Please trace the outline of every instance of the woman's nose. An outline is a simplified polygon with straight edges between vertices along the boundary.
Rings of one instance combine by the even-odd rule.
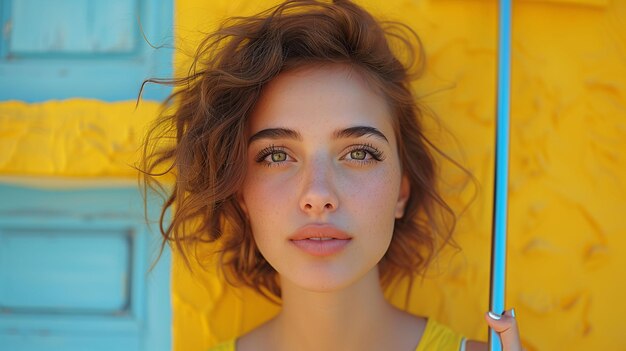
[[[326,212],[332,212],[336,210],[339,204],[334,182],[333,166],[323,162],[316,162],[306,167],[303,181],[302,192],[300,198],[300,209],[307,214],[322,214]]]

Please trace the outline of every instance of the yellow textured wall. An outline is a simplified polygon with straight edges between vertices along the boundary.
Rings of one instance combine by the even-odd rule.
[[[626,9],[624,1],[583,0],[539,1],[515,1],[514,13],[510,219],[507,305],[516,307],[522,328],[523,342],[527,350],[617,350],[626,346],[626,337],[619,322],[626,313],[626,302],[619,297],[626,291],[622,270],[626,265],[626,226],[618,215],[626,203],[624,150],[626,145]],[[475,200],[460,221],[456,238],[463,250],[458,254],[447,251],[425,281],[415,288],[409,308],[413,312],[434,317],[473,338],[486,340],[486,327],[481,314],[487,310],[493,159],[497,6],[496,1],[359,1],[380,16],[409,23],[422,37],[428,57],[428,73],[415,87],[457,140],[432,125],[433,136],[443,144],[445,150],[464,163],[480,181]],[[278,309],[249,291],[226,287],[209,272],[189,276],[176,261],[173,288],[175,350],[201,350],[221,340],[243,333],[273,314]],[[176,18],[180,48],[189,53],[197,41],[197,30],[209,31],[225,16],[251,14],[277,1],[246,2],[178,0]],[[472,198],[474,191],[470,186],[459,194],[459,204]],[[403,304],[402,288],[389,292],[391,300]],[[443,167],[452,184],[457,178],[450,165]],[[184,53],[176,58],[180,68],[188,63]]]
[[[514,15],[510,221],[507,305],[516,307],[521,325],[524,344],[528,350],[624,350],[626,340],[621,321],[626,312],[624,269],[626,265],[626,223],[619,217],[626,203],[626,65],[626,2],[619,0],[515,0]],[[359,2],[380,16],[407,22],[422,36],[428,57],[428,73],[415,85],[424,102],[436,112],[456,140],[432,127],[433,135],[453,157],[461,160],[480,182],[475,201],[461,219],[455,236],[462,249],[461,253],[446,252],[426,280],[414,289],[409,310],[436,318],[468,336],[484,340],[487,332],[481,315],[487,308],[495,92],[496,2],[487,0],[364,0]],[[103,176],[135,177],[128,164],[134,161],[144,125],[156,115],[157,103],[145,102],[134,112],[134,102],[107,103],[93,100],[77,99],[39,103],[0,102],[0,174],[4,176],[68,176],[92,179]],[[226,286],[210,272],[197,271],[195,276],[189,275],[178,261],[174,261],[172,290],[174,346],[176,351],[205,349],[220,340],[238,335],[269,317],[277,308],[251,292]],[[177,0],[176,4],[175,27],[181,50],[176,59],[177,68],[183,67],[198,38],[197,30],[208,31],[226,16],[255,13],[275,1]],[[401,288],[388,292],[394,303],[403,304]],[[460,194],[458,204],[471,198],[474,191],[470,186]],[[443,167],[450,182],[457,181],[453,167]]]
[[[159,102],[142,101],[135,110],[136,101],[127,101],[111,103],[89,99],[69,99],[29,104],[17,101],[0,102],[0,174],[13,177],[18,176],[111,177],[136,179],[136,172],[129,166],[135,164],[145,128],[158,112]]]

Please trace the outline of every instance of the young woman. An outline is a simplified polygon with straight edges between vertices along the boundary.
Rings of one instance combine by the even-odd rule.
[[[162,230],[166,242],[172,242],[185,258],[197,244],[219,247],[222,268],[232,282],[246,285],[282,304],[281,312],[274,318],[245,335],[218,346],[215,350],[259,351],[270,350],[485,350],[485,344],[469,341],[431,319],[415,316],[392,306],[383,296],[383,289],[396,279],[411,278],[423,271],[436,252],[439,243],[450,239],[450,227],[439,223],[440,214],[451,212],[437,192],[433,147],[421,131],[420,110],[410,88],[410,65],[402,64],[389,43],[400,44],[410,63],[418,61],[410,42],[420,43],[409,28],[396,23],[379,23],[363,9],[348,1],[322,2],[305,0],[289,1],[253,17],[233,19],[201,44],[190,76],[172,82],[179,87],[169,100],[176,104],[173,114],[163,117],[147,140],[145,166],[149,184],[163,166],[177,178],[162,212],[175,205],[171,224]],[[486,314],[487,323],[501,334],[505,351],[521,350],[514,314],[510,310],[502,315]],[[175,143],[151,148],[152,142],[166,139],[171,131],[176,134]]]

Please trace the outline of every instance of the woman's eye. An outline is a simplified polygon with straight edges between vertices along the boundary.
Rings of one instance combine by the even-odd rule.
[[[257,163],[262,164],[269,166],[275,166],[283,164],[292,160],[288,153],[280,147],[276,147],[272,145],[257,153],[255,160]]]
[[[356,160],[365,160],[367,156],[367,152],[364,150],[355,150],[350,152],[350,158]]]
[[[384,158],[383,153],[379,150],[371,145],[367,144],[362,145],[355,145],[348,153],[342,158],[349,161],[355,161],[361,163],[368,163],[378,161],[382,161]]]
[[[285,152],[279,151],[275,151],[277,152],[274,152],[270,155],[272,163],[273,162],[281,162],[286,160],[287,159],[287,155]]]

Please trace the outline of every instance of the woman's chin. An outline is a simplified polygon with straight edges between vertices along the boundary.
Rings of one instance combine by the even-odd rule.
[[[290,289],[294,289],[316,293],[334,293],[344,291],[364,281],[365,276],[374,275],[372,281],[378,284],[378,272],[374,269],[364,272],[352,272],[325,270],[320,270],[302,271],[291,276],[281,275],[281,284],[283,291]]]

